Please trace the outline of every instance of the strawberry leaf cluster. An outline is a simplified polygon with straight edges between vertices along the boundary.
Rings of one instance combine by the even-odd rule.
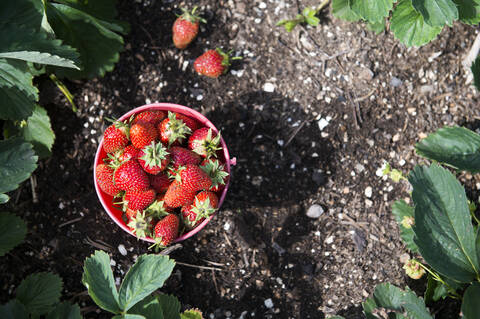
[[[466,24],[473,25],[480,23],[480,1],[476,0],[401,0],[397,1],[391,0],[332,0],[332,5],[333,15],[340,19],[351,21],[363,21],[367,23],[368,28],[378,33],[384,30],[385,22],[390,21],[390,28],[396,38],[408,47],[413,46],[421,46],[435,39],[445,26],[452,26],[453,22],[460,21]]]
[[[80,307],[76,304],[72,304],[67,301],[60,302],[60,298],[63,284],[61,278],[57,275],[47,272],[42,272],[30,275],[24,279],[16,289],[16,297],[5,304],[0,305],[0,318],[7,318],[23,319],[34,318],[40,318],[40,316],[47,318],[62,318],[81,319]]]
[[[99,307],[115,315],[115,318],[136,318],[140,319],[159,318],[202,319],[202,314],[199,310],[193,309],[180,313],[181,305],[178,299],[174,296],[156,292],[170,276],[175,265],[174,261],[167,256],[148,254],[140,256],[124,277],[118,291],[116,286],[108,254],[102,251],[97,251],[84,261],[84,271],[82,281],[88,290],[88,294]]]

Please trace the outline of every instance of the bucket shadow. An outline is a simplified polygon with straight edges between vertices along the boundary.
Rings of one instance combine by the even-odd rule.
[[[237,165],[232,170],[232,181],[230,185],[227,203],[233,203],[233,207],[241,207],[245,205],[264,206],[282,206],[299,202],[317,192],[319,188],[327,183],[327,171],[334,175],[334,169],[331,162],[333,147],[329,141],[321,137],[321,132],[313,115],[305,113],[299,104],[277,94],[257,91],[239,97],[222,107],[209,112],[205,115],[220,129],[229,149],[230,155],[237,158]]]

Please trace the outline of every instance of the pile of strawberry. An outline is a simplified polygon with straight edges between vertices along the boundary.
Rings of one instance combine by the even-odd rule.
[[[229,178],[221,159],[220,134],[216,134],[213,130],[182,114],[168,111],[149,110],[140,113],[123,122],[116,121],[104,131],[103,147],[107,155],[96,168],[96,180],[101,190],[107,194],[113,196],[113,203],[123,210],[126,223],[134,235],[140,238],[153,238],[158,246],[165,247],[183,233],[191,230],[215,212],[218,206],[219,196]]]

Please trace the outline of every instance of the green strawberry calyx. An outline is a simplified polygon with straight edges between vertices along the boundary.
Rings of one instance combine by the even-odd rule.
[[[132,233],[138,238],[136,239],[143,238],[150,236],[151,232],[149,228],[150,223],[149,222],[149,217],[146,217],[145,212],[138,212],[135,217],[133,217],[130,221],[127,226],[131,228],[132,228]]]
[[[205,164],[200,166],[201,169],[209,176],[212,181],[212,185],[211,188],[213,188],[220,185],[225,185],[225,180],[229,175],[229,173],[224,170],[224,165],[221,165],[219,161],[215,159],[209,159]]]
[[[169,153],[165,147],[161,142],[157,143],[153,140],[151,144],[144,147],[143,150],[144,155],[140,158],[145,161],[145,165],[152,168],[153,167],[161,167],[162,163],[162,161],[166,159],[169,154]]]
[[[209,158],[213,156],[216,157],[217,155],[217,151],[223,149],[221,148],[223,147],[219,146],[221,137],[220,132],[213,138],[212,137],[212,130],[213,129],[209,128],[206,139],[200,140],[200,143],[193,148],[193,151],[199,155],[206,154],[206,157]]]
[[[226,67],[225,68],[223,72],[224,73],[226,73],[228,69],[228,68],[231,64],[231,62],[229,61],[243,59],[241,56],[231,57],[233,50],[232,50],[225,52],[221,49],[220,48],[216,48],[215,50],[222,58],[222,66]]]
[[[185,136],[191,134],[191,130],[181,119],[177,119],[175,113],[169,111],[168,114],[168,118],[169,120],[167,129],[171,132],[168,139],[169,145],[173,144],[176,140],[177,141],[181,142],[187,137]]]
[[[199,16],[199,15],[195,13],[198,8],[196,5],[191,11],[188,11],[188,9],[182,8],[181,7],[182,13],[183,14],[177,16],[182,19],[192,23],[197,23],[195,22],[199,21],[203,23],[207,23],[207,21],[203,18]]]
[[[164,201],[155,200],[145,211],[149,217],[155,218],[159,219],[169,214],[165,208],[165,206]]]
[[[210,199],[207,197],[205,200],[201,201],[197,198],[196,197],[192,209],[190,210],[196,214],[196,220],[195,218],[194,224],[201,218],[206,218],[212,215],[216,210],[216,209],[212,207],[210,203]]]

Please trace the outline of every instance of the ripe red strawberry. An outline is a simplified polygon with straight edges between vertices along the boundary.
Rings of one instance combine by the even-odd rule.
[[[112,168],[105,164],[99,164],[96,168],[96,179],[99,186],[101,190],[107,194],[112,196],[116,196],[121,190],[120,188],[115,185],[113,180],[114,172],[113,168]]]
[[[138,153],[140,150],[136,148],[132,145],[129,145],[124,148],[124,149],[117,151],[116,155],[115,155],[117,159],[119,162],[120,163],[133,159],[137,158]]]
[[[210,189],[212,182],[209,176],[197,165],[187,164],[186,166],[179,168],[179,172],[176,177],[177,181],[181,182],[181,187],[186,190],[192,191],[194,192],[205,189]]]
[[[174,146],[169,149],[171,156],[172,169],[177,170],[180,166],[184,166],[187,164],[191,164],[198,165],[201,161],[201,157],[197,154],[185,148],[178,146]]]
[[[142,168],[140,164],[135,160],[130,160],[120,165],[115,171],[114,174],[114,182],[117,187],[123,190],[128,191],[138,191],[145,190],[149,188],[149,181],[148,177],[146,173]]]
[[[132,125],[130,129],[130,139],[132,143],[136,148],[141,149],[157,139],[158,136],[156,128],[154,125],[148,122],[142,122],[138,122]]]
[[[128,126],[121,122],[115,122],[111,125],[105,130],[103,137],[103,147],[106,153],[111,153],[119,150],[125,147],[129,142],[129,133]]]
[[[180,218],[181,218],[183,224],[185,225],[186,229],[190,230],[194,228],[200,224],[205,218],[200,216],[195,212],[191,209],[193,209],[193,205],[189,205],[187,206],[183,206],[181,210]]]
[[[241,57],[230,58],[231,51],[226,53],[218,48],[214,50],[209,50],[197,58],[194,62],[194,70],[201,75],[213,78],[217,78],[221,75],[227,72],[230,65],[231,65],[230,60],[240,59]]]
[[[150,175],[148,176],[150,181],[151,187],[154,188],[157,193],[162,194],[160,193],[165,193],[171,183],[171,181],[168,177],[164,172],[160,172],[159,174],[155,175]]]
[[[213,132],[211,128],[204,127],[194,131],[190,137],[188,141],[188,145],[189,149],[202,156],[208,158],[213,156],[216,157],[217,155],[217,151],[221,149],[220,145],[220,134]]]
[[[179,49],[184,49],[194,40],[198,33],[199,25],[199,21],[206,23],[204,19],[195,14],[197,7],[194,7],[192,11],[188,12],[187,10],[182,8],[183,14],[178,17],[175,21],[172,28],[173,40],[174,45]]]
[[[156,244],[161,247],[166,247],[176,239],[178,235],[179,221],[178,217],[174,214],[169,214],[158,222],[155,226],[154,232]]]
[[[146,216],[144,212],[139,212],[133,217],[132,217],[127,225],[132,231],[133,234],[138,238],[143,238],[148,237],[152,235],[153,223],[153,219],[149,217]]]
[[[128,221],[129,221],[137,215],[138,211],[136,210],[131,209],[127,208],[125,214],[126,216]]]
[[[137,123],[140,122],[148,122],[154,125],[155,126],[163,120],[166,116],[165,112],[164,112],[160,110],[154,110],[152,111],[144,111],[138,114],[132,122],[132,125]]]
[[[212,181],[212,185],[210,190],[214,192],[218,192],[222,190],[225,186],[226,182],[228,181],[229,175],[225,168],[225,165],[221,164],[221,162],[217,159],[208,159],[204,160],[200,166],[201,169],[206,172]]]
[[[218,206],[218,199],[217,195],[213,192],[209,191],[202,191],[197,194],[194,200],[194,202],[193,206],[199,209],[204,208],[202,214],[204,214],[208,216],[215,211],[215,210]],[[208,210],[211,209],[213,210]]]
[[[190,127],[191,133],[199,128],[199,123],[195,120],[185,115],[178,113],[176,113],[176,116],[177,120],[180,120],[184,122],[189,129]]]
[[[165,148],[161,142],[153,142],[139,151],[138,156],[138,161],[144,170],[148,173],[155,175],[159,173],[164,170],[170,161],[170,155]]]
[[[163,143],[170,145],[179,144],[183,142],[187,135],[191,134],[192,131],[185,123],[180,115],[173,112],[168,112],[168,117],[161,122],[157,127],[160,138]]]
[[[155,199],[156,194],[152,187],[150,189],[138,191],[127,191],[124,197],[124,201],[127,205],[128,209],[141,211],[145,209],[151,205]]]
[[[165,194],[164,199],[165,203],[170,207],[174,208],[188,205],[192,204],[196,193],[197,192],[183,189],[178,181],[173,181],[170,185]]]

